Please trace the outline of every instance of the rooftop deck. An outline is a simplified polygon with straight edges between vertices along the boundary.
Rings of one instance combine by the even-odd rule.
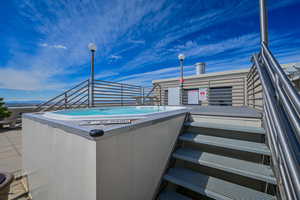
[[[11,184],[11,188],[9,198],[11,200],[16,200],[14,199],[23,200],[27,200],[28,198],[26,194],[26,190],[23,184],[24,180],[21,176],[22,175],[21,171],[22,167],[22,139],[21,130],[20,128],[16,129],[12,129],[4,128],[5,129],[0,129],[0,170],[3,171],[13,173],[15,176],[15,181]]]

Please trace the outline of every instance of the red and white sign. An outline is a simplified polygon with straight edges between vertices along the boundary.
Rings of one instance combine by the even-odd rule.
[[[208,93],[208,88],[199,88],[199,100],[202,101],[207,101]]]

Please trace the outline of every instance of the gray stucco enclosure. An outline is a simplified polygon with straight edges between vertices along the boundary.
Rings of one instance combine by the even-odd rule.
[[[143,119],[139,119],[129,124],[102,126],[104,125],[81,126],[78,121],[66,121],[50,119],[45,117],[41,114],[24,114],[23,119],[23,173],[28,176],[29,187],[33,199],[54,200],[62,200],[66,199],[79,200],[85,199],[94,200],[129,200],[152,199],[155,192],[159,184],[170,154],[178,136],[188,110],[185,109],[171,111],[150,115]],[[94,129],[100,129],[104,131],[104,135],[97,137],[92,137],[89,132]]]

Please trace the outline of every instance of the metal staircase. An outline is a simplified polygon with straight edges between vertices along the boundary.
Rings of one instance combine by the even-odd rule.
[[[159,200],[192,199],[205,199],[205,197],[222,200],[233,199],[276,199],[276,179],[272,169],[269,164],[271,152],[265,143],[265,131],[261,128],[225,124],[196,122],[187,121],[184,126],[183,133],[179,136],[177,146],[172,154],[170,165],[163,177],[163,181],[161,187],[161,192],[158,197]]]

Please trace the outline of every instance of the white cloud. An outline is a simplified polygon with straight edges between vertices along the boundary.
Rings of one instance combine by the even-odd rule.
[[[9,68],[0,68],[0,88],[10,89],[25,90],[42,90],[59,89],[67,87],[67,83],[52,81],[49,78],[52,76],[51,73],[47,73],[46,71],[39,71],[36,69],[27,70],[23,70],[7,67]]]
[[[113,60],[118,60],[122,58],[122,56],[115,55],[111,55],[109,58]]]
[[[97,74],[97,78],[108,78],[120,76],[124,72],[133,73],[137,67],[147,70],[147,65],[154,65],[176,59],[178,52],[186,52],[188,59],[196,59],[228,52],[236,52],[226,59],[222,57],[213,57],[214,61],[207,60],[211,65],[215,65],[215,69],[221,69],[225,66],[229,66],[229,62],[244,66],[250,56],[248,51],[256,51],[259,36],[255,33],[228,38],[216,43],[218,31],[207,34],[197,34],[204,32],[208,27],[253,14],[258,15],[257,3],[248,0],[238,1],[223,1],[219,0],[205,1],[194,1],[193,5],[164,0],[157,1],[145,0],[147,1],[133,0],[128,1],[120,0],[93,0],[55,1],[43,0],[39,1],[31,0],[24,0],[18,3],[19,11],[23,16],[25,20],[31,20],[35,30],[42,39],[34,43],[37,44],[42,41],[33,54],[28,55],[23,52],[14,52],[12,59],[4,66],[0,66],[0,87],[4,88],[37,90],[45,88],[65,87],[65,80],[56,77],[67,77],[75,74],[90,61],[87,45],[90,41],[94,41],[98,46],[96,57],[107,58],[98,60],[106,60],[109,64],[110,60],[122,60],[122,65],[111,69],[103,68],[103,72]],[[178,72],[174,67],[143,73],[127,78],[133,81],[148,83],[152,79],[176,76]],[[278,0],[271,4],[272,9],[296,2],[291,0],[283,2]],[[298,55],[281,53],[282,57],[287,56],[290,60]],[[194,73],[192,67],[188,68],[187,73]],[[192,18],[187,15],[187,11],[194,14]],[[191,35],[195,35],[191,41],[186,41]],[[124,81],[126,77],[118,79]],[[105,67],[105,63],[100,64]],[[222,61],[225,65],[218,62]]]
[[[63,45],[59,44],[50,45],[46,43],[41,43],[40,46],[45,47],[53,48],[58,49],[67,49],[67,47]]]
[[[67,47],[63,45],[52,45],[53,48],[62,49],[67,49]]]

